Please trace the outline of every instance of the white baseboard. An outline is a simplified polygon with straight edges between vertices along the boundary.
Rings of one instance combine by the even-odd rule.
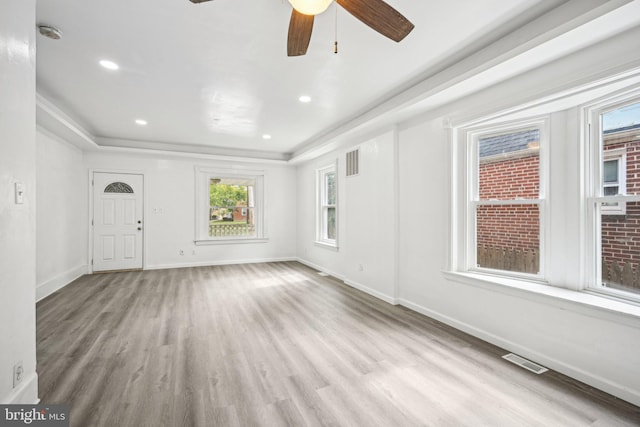
[[[38,376],[36,372],[33,372],[23,380],[22,384],[2,400],[2,404],[35,404],[39,403],[38,392]]]
[[[343,275],[332,271],[327,269],[323,267],[301,258],[297,258],[296,260],[301,263],[316,270],[323,272],[332,276],[342,281],[347,285],[354,288],[359,290],[393,305],[398,305],[397,299],[393,297],[378,291],[360,283],[350,280]]]
[[[397,305],[398,303],[397,299],[393,297],[388,295],[366,286],[360,283],[352,281],[348,279],[343,280],[345,284],[368,294],[384,301],[388,303],[393,305]]]
[[[283,257],[281,258],[271,258],[253,259],[231,260],[213,261],[215,260],[192,262],[167,264],[149,265],[145,266],[145,270],[156,270],[177,268],[200,267],[224,265],[245,264],[279,262],[297,261],[296,257]]]
[[[465,332],[475,337],[517,354],[549,368],[618,397],[640,407],[640,391],[632,389],[580,369],[531,349],[527,347],[491,333],[433,310],[424,307],[401,298],[398,303],[405,307],[446,324],[454,328]]]
[[[58,290],[64,287],[75,280],[79,277],[88,273],[88,265],[81,265],[65,272],[36,286],[36,301],[40,301]]]
[[[339,279],[339,280],[343,281],[345,280],[345,276],[336,272],[327,269],[311,262],[298,257],[295,260],[309,267],[332,276]]]

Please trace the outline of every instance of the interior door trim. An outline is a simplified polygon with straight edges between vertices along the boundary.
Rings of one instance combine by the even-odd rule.
[[[142,175],[143,197],[143,223],[145,226],[142,238],[142,270],[147,270],[147,251],[148,247],[147,243],[148,239],[147,227],[148,221],[148,192],[146,174],[145,170],[128,170],[112,169],[90,168],[88,172],[88,221],[87,258],[88,274],[94,274],[94,271],[92,262],[94,254],[94,228],[92,225],[94,210],[94,187],[92,184],[95,173],[108,173],[117,174],[138,175]],[[101,271],[95,273],[104,273]]]

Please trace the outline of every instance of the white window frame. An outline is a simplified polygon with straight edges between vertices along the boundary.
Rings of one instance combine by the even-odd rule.
[[[629,92],[607,97],[582,107],[586,133],[588,140],[587,148],[585,152],[585,170],[583,176],[586,192],[586,210],[585,233],[587,237],[584,265],[588,267],[584,291],[599,294],[629,302],[640,303],[640,295],[604,286],[601,280],[602,274],[601,255],[602,251],[600,234],[601,230],[601,214],[610,215],[610,206],[602,206],[602,203],[618,203],[613,207],[626,209],[626,202],[640,202],[640,195],[626,195],[626,176],[624,189],[620,188],[620,194],[613,196],[604,196],[603,161],[609,158],[609,153],[603,150],[604,143],[601,116],[608,112],[616,110],[631,104],[640,103],[640,89]],[[620,165],[619,174],[626,174],[626,156]],[[613,153],[619,150],[608,150]]]
[[[196,166],[195,171],[195,235],[194,244],[201,245],[245,243],[263,243],[269,241],[266,236],[264,202],[265,170],[212,168]],[[255,205],[254,209],[255,235],[247,237],[241,236],[213,237],[209,236],[209,213],[210,205],[209,182],[215,178],[229,178],[252,179],[255,183]]]
[[[316,170],[316,235],[315,244],[322,246],[336,250],[338,249],[339,223],[339,182],[337,162],[323,167]],[[336,199],[335,204],[328,204],[327,197],[326,176],[331,173],[335,174],[335,183]],[[328,239],[328,208],[335,208],[336,220],[335,229],[336,239]]]
[[[615,160],[618,162],[618,180],[616,185],[618,188],[618,195],[626,195],[626,148],[619,148],[610,150],[603,151],[603,162]],[[626,202],[618,202],[614,205],[604,205],[601,207],[602,211],[608,215],[626,215]],[[603,191],[602,195],[604,195],[604,188],[608,187],[604,180],[604,176],[603,178]]]
[[[591,143],[600,132],[590,126],[594,116],[591,109],[605,106],[616,109],[640,99],[640,85],[635,79],[627,88],[617,89],[601,101],[590,96],[591,85],[580,89],[584,103],[579,105],[569,96],[534,104],[518,104],[507,110],[488,115],[468,115],[465,121],[443,121],[449,134],[451,171],[448,177],[451,190],[450,195],[448,262],[443,274],[448,281],[486,289],[496,293],[543,301],[550,304],[605,319],[637,321],[640,317],[640,299],[638,295],[610,288],[596,289],[593,285],[601,276],[595,223],[597,217],[593,207],[598,201],[640,201],[640,195],[602,197],[603,189],[599,169],[600,155]],[[470,188],[469,181],[471,160],[468,148],[469,133],[482,129],[486,129],[495,124],[498,129],[537,118],[546,121],[545,129],[547,144],[540,145],[541,190],[545,191],[544,232],[541,236],[541,245],[545,252],[539,261],[544,262],[544,278],[510,277],[504,274],[473,270],[469,255],[476,252],[470,238],[469,213]],[[610,104],[617,99],[622,99],[618,105]]]
[[[456,271],[478,273],[502,277],[508,277],[532,281],[546,282],[545,268],[549,251],[547,245],[549,241],[548,230],[548,211],[546,203],[548,172],[547,150],[549,135],[549,119],[546,115],[527,120],[487,125],[479,124],[458,130],[459,134],[458,144],[463,150],[465,170],[456,172],[464,174],[465,179],[464,200],[459,199],[464,207],[463,219],[464,250],[454,254],[453,266]],[[539,274],[524,273],[479,267],[477,261],[477,244],[476,211],[479,206],[494,205],[523,205],[533,204],[538,206],[540,231],[539,236]],[[540,134],[539,148],[539,195],[538,199],[479,200],[479,164],[478,141],[483,138],[506,133],[523,131],[537,128]]]

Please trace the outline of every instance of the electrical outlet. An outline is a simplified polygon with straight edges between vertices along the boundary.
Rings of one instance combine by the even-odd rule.
[[[13,370],[13,388],[15,388],[22,382],[24,374],[24,370],[22,362],[19,362],[14,365]]]
[[[194,248],[192,251],[192,255],[196,255],[196,251]]]
[[[180,249],[179,251],[179,255],[183,256],[184,254],[184,250]]]
[[[364,271],[364,268],[362,264],[359,264],[358,269],[360,272]]]

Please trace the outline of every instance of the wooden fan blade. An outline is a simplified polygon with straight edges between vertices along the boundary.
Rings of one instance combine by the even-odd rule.
[[[414,28],[413,24],[395,9],[382,0],[336,0],[338,4],[359,20],[371,28],[394,41],[398,42],[405,38]]]
[[[287,56],[300,56],[306,54],[312,32],[314,20],[314,16],[302,14],[293,9],[290,21],[288,35]]]
[[[195,4],[200,3],[211,1],[212,0],[190,0],[191,2]]]

